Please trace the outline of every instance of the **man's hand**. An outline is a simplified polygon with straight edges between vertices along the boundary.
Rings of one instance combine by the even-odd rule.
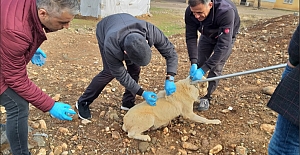
[[[157,96],[154,92],[144,91],[142,95],[142,96],[150,106],[156,106]]]
[[[176,86],[174,82],[174,77],[173,76],[169,76],[169,77],[170,78],[166,79],[165,84],[165,89],[167,96],[171,95],[172,94],[176,91]]]
[[[60,102],[55,102],[54,105],[49,112],[50,112],[51,115],[56,118],[62,120],[70,120],[71,122],[72,118],[72,117],[69,116],[71,115],[75,115],[76,113],[72,108],[71,110],[71,106],[68,104],[67,104]]]
[[[204,74],[205,74],[203,70],[200,68],[198,69],[197,69],[193,75],[190,77],[192,77],[192,81],[201,80]]]
[[[42,66],[46,63],[45,62],[46,55],[39,47],[36,52],[32,58],[31,61],[32,63],[38,66]]]
[[[198,67],[197,68],[197,64],[192,64],[190,68],[190,73],[189,74],[191,78],[192,78],[196,71]]]

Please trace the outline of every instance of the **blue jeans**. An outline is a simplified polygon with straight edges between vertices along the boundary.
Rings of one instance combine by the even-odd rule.
[[[274,133],[270,141],[268,150],[268,154],[271,155],[299,155],[299,126],[296,125],[292,123],[288,120],[283,117],[283,116],[279,114],[278,116],[276,125]]]
[[[8,141],[10,145],[11,151],[13,155],[30,155],[30,153],[28,149],[28,123],[29,107],[29,103],[21,97],[13,90],[9,88],[8,87],[0,96],[0,104],[5,107],[7,117],[6,124],[6,133]]]

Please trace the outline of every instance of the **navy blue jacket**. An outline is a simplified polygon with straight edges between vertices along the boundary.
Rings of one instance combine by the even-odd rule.
[[[198,56],[197,43],[198,35],[198,31],[203,35],[217,40],[216,47],[215,45],[214,52],[215,54],[205,64],[211,64],[204,68],[211,68],[222,59],[223,55],[228,51],[229,46],[232,42],[232,40],[238,32],[240,25],[240,18],[236,7],[231,0],[212,0],[213,6],[210,11],[210,12],[205,20],[201,22],[196,19],[190,9],[190,6],[188,6],[185,13],[186,35],[186,42],[191,63],[197,63]],[[225,29],[229,29],[229,33],[225,34]],[[219,34],[223,33],[222,35]]]
[[[296,67],[285,76],[281,81],[276,88],[269,101],[267,105],[268,107],[277,112],[290,121],[295,124],[299,126],[299,78],[300,80],[299,73],[300,75],[299,61],[300,57],[299,56],[300,51],[299,44],[300,26],[299,28],[299,24],[290,42],[288,50],[289,56],[289,60],[292,65]]]

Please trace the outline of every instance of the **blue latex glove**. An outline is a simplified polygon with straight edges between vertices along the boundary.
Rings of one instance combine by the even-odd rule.
[[[41,66],[45,64],[45,61],[46,55],[39,47],[36,52],[32,58],[31,61],[32,63],[38,66]]]
[[[195,73],[198,67],[197,68],[197,64],[192,64],[190,68],[190,73],[189,74],[191,78],[192,78],[192,77]]]
[[[156,106],[157,96],[154,92],[144,91],[142,95],[142,96],[150,106]]]
[[[289,72],[293,70],[293,68],[288,65],[286,65],[284,72],[283,71],[281,79],[283,79]]]
[[[192,81],[201,80],[204,74],[205,74],[203,70],[200,68],[198,69],[197,69],[193,75],[190,77],[192,77]]]
[[[176,86],[174,82],[175,81],[166,80],[165,83],[165,89],[167,96],[171,95],[172,94],[176,91]]]
[[[68,104],[67,104],[60,102],[55,102],[54,105],[49,112],[50,112],[51,115],[56,118],[62,120],[70,120],[71,122],[72,118],[72,117],[69,116],[71,115],[75,115],[76,113],[72,108],[71,110],[71,106]]]

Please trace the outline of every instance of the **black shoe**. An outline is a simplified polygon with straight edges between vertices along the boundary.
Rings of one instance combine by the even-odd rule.
[[[124,110],[128,111],[128,110],[134,106],[135,106],[134,102],[125,102],[123,103],[122,104],[121,109]]]
[[[209,109],[210,102],[211,98],[203,97],[204,98],[200,98],[198,109],[198,111],[205,111]]]
[[[89,106],[87,103],[88,102],[82,103],[78,103],[78,100],[76,103],[76,107],[78,110],[78,114],[79,118],[84,119],[90,119],[92,118]]]

